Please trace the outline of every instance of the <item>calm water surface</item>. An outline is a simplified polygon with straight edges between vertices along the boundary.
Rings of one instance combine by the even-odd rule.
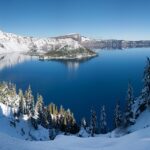
[[[30,59],[32,58],[13,54],[14,55],[6,55],[4,59],[0,60],[0,81],[10,81],[16,84],[18,88],[26,89],[30,83],[35,97],[37,92],[43,95],[45,103],[48,104],[52,101],[58,105],[62,105],[66,108],[70,108],[74,113],[77,120],[84,116],[88,119],[90,115],[90,111],[91,107],[95,108],[99,117],[100,115],[100,107],[104,104],[106,105],[106,109],[109,123],[113,116],[114,107],[117,100],[120,100],[123,108],[125,100],[128,81],[132,82],[134,89],[134,95],[138,96],[142,87],[142,81],[143,71],[145,64],[147,56],[150,56],[150,48],[141,48],[137,49],[113,50],[98,50],[99,56],[85,61],[80,62],[60,61],[39,61],[36,59]]]

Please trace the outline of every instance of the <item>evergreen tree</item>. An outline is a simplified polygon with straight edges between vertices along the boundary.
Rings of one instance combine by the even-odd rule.
[[[96,132],[96,124],[97,120],[96,113],[92,108],[91,112],[91,116],[90,127],[90,133],[93,138],[94,136],[94,135]]]
[[[35,107],[35,111],[39,113],[42,112],[43,112],[44,106],[43,97],[42,96],[38,94],[37,97],[37,101]]]
[[[150,104],[150,59],[148,58],[147,57],[147,62],[144,72],[144,88],[142,92],[142,94],[144,98],[144,103],[147,108]]]
[[[80,130],[78,134],[79,137],[88,137],[89,135],[86,128],[87,128],[87,124],[85,118],[82,118],[81,123]]]
[[[53,122],[52,117],[48,106],[47,111],[47,115],[48,127],[49,128],[53,127]]]
[[[19,94],[18,94],[20,99],[19,104],[19,114],[22,113],[20,114],[25,114],[25,104],[26,106],[25,102],[22,90],[20,88],[19,90]]]
[[[35,116],[31,116],[31,123],[35,130],[36,129],[37,131],[38,127],[38,123],[37,120]]]
[[[65,111],[62,105],[60,107],[59,114],[64,115],[64,111]]]
[[[41,111],[39,114],[39,119],[41,126],[45,127],[43,128],[48,128],[49,124],[48,125],[47,114],[47,108],[44,108],[42,113]]]
[[[128,84],[127,97],[126,109],[125,116],[125,121],[124,119],[125,127],[126,127],[130,125],[134,124],[135,120],[133,109],[132,107],[134,103],[133,93],[133,89],[130,83]]]
[[[32,91],[30,85],[29,85],[28,89],[25,93],[26,103],[26,109],[28,116],[31,112],[32,115],[34,112],[34,98],[32,94]]]
[[[37,100],[35,108],[35,112],[38,113],[38,123],[44,127],[47,128],[48,124],[47,117],[47,108],[44,108],[44,106],[43,97],[41,95],[37,95]]]
[[[57,111],[58,113],[57,108],[54,103],[50,103],[49,108],[51,114],[56,115]]]
[[[69,112],[71,111],[66,111],[64,116],[64,120],[65,130],[65,135],[68,135],[70,132],[71,125],[70,122],[69,118],[70,120],[69,116]]]
[[[16,85],[12,84],[12,96],[16,96],[17,92],[16,94]]]
[[[82,118],[81,123],[81,127],[85,129],[86,129],[87,125],[86,119],[84,118]]]
[[[34,97],[33,96],[31,100],[31,104],[30,111],[33,116],[35,112],[35,106]]]
[[[115,109],[114,122],[115,128],[118,128],[122,126],[122,116],[120,108],[120,103],[119,101],[116,105]]]
[[[100,133],[104,134],[107,133],[107,125],[106,116],[105,107],[104,104],[101,108],[100,121]]]

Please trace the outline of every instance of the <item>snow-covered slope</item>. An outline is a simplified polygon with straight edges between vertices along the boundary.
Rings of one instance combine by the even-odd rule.
[[[38,54],[44,54],[50,51],[54,51],[58,50],[60,51],[63,47],[67,47],[68,48],[67,50],[69,51],[81,49],[87,50],[80,44],[80,35],[76,34],[63,36],[50,38],[41,38],[25,37],[16,35],[11,33],[7,33],[0,31],[0,54],[4,53],[17,52],[28,53],[37,55]],[[85,54],[88,53],[88,55],[90,55],[88,49]],[[87,39],[84,36],[83,40]],[[92,56],[94,53],[93,51],[93,53]]]
[[[146,109],[145,111],[141,113],[139,117],[136,119],[136,123],[128,128],[128,131],[131,132],[137,131],[137,130],[145,128],[150,127],[150,109]]]
[[[110,138],[107,136],[102,136],[91,138],[93,137],[87,138],[81,138],[73,136],[67,136],[61,135],[57,136],[55,140],[53,141],[37,141],[39,142],[33,141],[28,141],[17,139],[6,134],[4,134],[0,132],[0,149],[3,150],[21,150],[19,149],[26,150],[50,150],[48,149],[57,150],[128,150],[148,150],[150,146],[150,126],[149,128],[143,129],[130,134],[124,136],[119,138]]]
[[[131,126],[130,131],[134,132],[117,138],[112,136],[113,132],[103,135],[98,135],[95,137],[81,138],[74,135],[75,136],[70,136],[58,135],[55,139],[54,141],[49,141],[48,135],[48,131],[42,127],[41,127],[37,130],[33,129],[33,128],[30,123],[30,122],[27,121],[28,117],[26,116],[16,124],[16,127],[10,124],[12,113],[13,110],[10,107],[0,103],[0,149],[5,150],[21,150],[19,149],[26,150],[47,150],[51,149],[56,150],[107,150],[125,150],[127,149],[132,150],[136,149],[137,150],[148,150],[150,145],[150,127],[148,127],[150,124],[150,120],[149,118],[150,112],[149,110],[145,110],[138,119],[135,125]],[[29,141],[34,139],[37,140],[45,140],[43,141]]]
[[[11,123],[13,116],[12,112],[14,111],[13,109],[8,106],[4,105],[5,104],[0,103],[0,133],[2,133],[18,139],[27,140],[49,140],[49,134],[48,130],[40,126],[39,126],[38,130],[35,130],[31,124],[31,123],[28,116],[26,115],[24,115],[22,119],[19,120],[19,122],[17,122],[15,126]]]

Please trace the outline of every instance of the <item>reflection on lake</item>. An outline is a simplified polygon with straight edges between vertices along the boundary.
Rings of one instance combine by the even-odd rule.
[[[4,68],[8,67],[9,68],[15,66],[15,65],[29,60],[34,59],[30,56],[18,53],[9,53],[7,54],[1,54],[0,57],[0,70],[2,70]]]

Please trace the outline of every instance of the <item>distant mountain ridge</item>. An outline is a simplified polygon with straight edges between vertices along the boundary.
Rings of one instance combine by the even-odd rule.
[[[19,36],[15,34],[9,33],[7,33],[0,31],[0,54],[5,53],[16,52],[20,52],[27,53],[33,55],[38,55],[47,56],[47,53],[49,59],[55,58],[60,59],[69,59],[82,58],[95,56],[96,54],[94,51],[90,50],[82,45],[81,46],[82,40],[83,38],[78,34],[74,34],[56,37],[48,38],[39,38],[27,37]],[[49,55],[52,54],[51,56]]]
[[[59,59],[74,59],[79,58],[92,57],[96,55],[96,53],[90,49],[104,49],[102,48],[115,49],[132,48],[141,47],[150,47],[150,41],[145,41],[143,40],[139,41],[135,41],[115,40],[103,40],[91,39],[87,37],[85,37],[79,34],[74,33],[61,36],[45,38],[26,37],[17,35],[16,34],[8,33],[0,31],[0,54],[4,53],[17,52],[27,53],[33,55],[42,55],[47,57],[50,59],[54,58]]]

